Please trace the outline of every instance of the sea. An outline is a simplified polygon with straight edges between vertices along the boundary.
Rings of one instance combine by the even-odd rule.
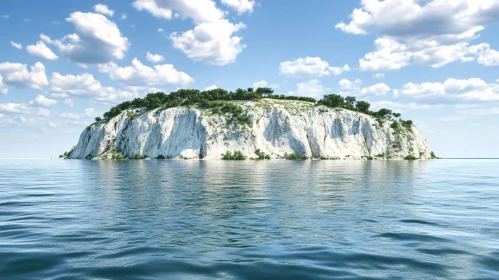
[[[0,160],[0,279],[425,279],[499,279],[499,159],[442,159],[429,161],[248,161],[147,160],[131,161],[41,160]]]

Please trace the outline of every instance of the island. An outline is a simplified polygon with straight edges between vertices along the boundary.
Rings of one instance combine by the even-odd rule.
[[[358,100],[352,96],[344,97],[334,94],[326,95],[320,100],[308,97],[277,95],[269,88],[247,88],[229,92],[223,89],[206,90],[180,89],[167,95],[161,92],[151,93],[144,97],[124,102],[112,108],[83,131],[76,146],[60,157],[70,159],[91,159],[111,160],[134,159],[171,159],[236,160],[253,159],[268,160],[272,159],[373,160],[405,159],[410,160],[436,158],[425,138],[410,120],[402,120],[401,114],[385,108],[371,112],[369,102]]]

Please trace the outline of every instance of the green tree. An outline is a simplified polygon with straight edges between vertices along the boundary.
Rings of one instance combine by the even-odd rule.
[[[356,97],[352,96],[347,96],[345,99],[345,108],[352,110],[355,108]]]
[[[359,110],[359,111],[367,114],[368,112],[369,114],[370,105],[371,104],[365,101],[357,101],[355,105],[357,110]]]
[[[102,118],[100,117],[96,117],[95,120],[97,122],[101,122],[102,120]]]
[[[330,107],[336,108],[337,107],[343,107],[345,104],[345,99],[340,95],[335,94],[331,94],[329,95],[325,95],[323,99],[319,101],[320,106],[321,105],[324,105]]]

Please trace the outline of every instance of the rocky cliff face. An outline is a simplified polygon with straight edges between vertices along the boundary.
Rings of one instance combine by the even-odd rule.
[[[125,112],[106,122],[95,123],[85,129],[81,135],[78,143],[68,157],[72,159],[109,159],[123,156],[132,157],[138,154],[152,158],[162,155],[169,158],[198,159],[221,159],[225,151],[240,151],[250,158],[255,156],[255,150],[259,149],[275,159],[283,158],[285,154],[297,153],[303,156],[315,158],[325,158],[358,159],[383,155],[395,159],[400,159],[410,155],[424,159],[431,159],[431,148],[416,127],[395,129],[390,128],[391,121],[386,121],[381,124],[373,117],[348,110],[327,108],[322,106],[315,107],[310,103],[298,101],[270,100],[265,99],[255,102],[232,102],[242,107],[244,114],[250,118],[250,124],[239,124],[229,115],[214,113],[207,109],[185,108],[158,109],[150,111],[144,109]]]

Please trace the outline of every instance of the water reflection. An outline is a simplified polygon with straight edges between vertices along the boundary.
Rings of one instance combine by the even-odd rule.
[[[290,279],[339,277],[344,278],[386,279],[391,277],[408,279],[435,278],[465,279],[498,276],[494,268],[498,260],[499,236],[495,214],[499,206],[497,163],[479,163],[471,174],[467,171],[470,167],[459,162],[355,161],[251,161],[237,162],[215,161],[151,161],[56,161],[0,164],[0,238],[0,258],[7,260],[0,267],[0,274],[16,278],[28,278],[24,271],[31,271],[31,278],[47,278],[65,276],[72,278],[233,278],[248,279],[263,278]],[[30,264],[17,270],[19,260]],[[451,170],[463,170],[457,174]],[[55,261],[45,262],[49,257]]]

